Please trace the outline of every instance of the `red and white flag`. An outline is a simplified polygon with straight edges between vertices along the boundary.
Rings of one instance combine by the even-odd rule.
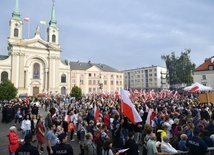
[[[146,124],[152,125],[151,124],[154,118],[157,114],[153,109],[149,109],[148,116],[147,114]]]
[[[29,22],[30,20],[30,18],[26,17],[28,18],[24,18],[24,21]]]
[[[134,124],[139,123],[137,122],[142,122],[142,120],[139,114],[135,108],[128,95],[129,93],[128,91],[121,89],[121,110],[123,115],[124,115]]]
[[[120,96],[119,92],[115,92],[114,96],[115,98],[119,98]]]
[[[97,108],[96,104],[94,104],[94,117],[95,121],[97,121],[100,115],[100,113],[98,109]]]
[[[147,95],[144,89],[143,94],[143,96],[146,101],[147,99]]]
[[[179,95],[178,91],[176,91],[173,96],[175,98],[177,98],[178,94]]]

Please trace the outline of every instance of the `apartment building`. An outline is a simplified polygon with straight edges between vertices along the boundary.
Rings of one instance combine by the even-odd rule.
[[[124,86],[127,90],[129,88],[133,89],[137,89],[158,88],[168,88],[168,83],[167,85],[166,77],[167,69],[163,67],[155,66],[151,66],[149,67],[145,67],[133,69],[123,71],[124,75]]]
[[[83,94],[98,93],[103,91],[107,93],[118,91],[119,91],[121,87],[122,89],[124,84],[123,81],[124,81],[123,77],[123,73],[107,65],[98,63],[85,62],[81,62],[77,61],[77,62],[72,61],[71,63],[70,61],[71,72],[71,76],[70,74],[71,80],[71,88],[75,85],[81,88]]]

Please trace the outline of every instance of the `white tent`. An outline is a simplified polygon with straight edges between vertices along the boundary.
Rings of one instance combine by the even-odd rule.
[[[212,90],[212,88],[207,86],[205,86],[197,82],[195,83],[190,86],[184,88],[185,91],[190,91],[190,90],[195,88],[196,90],[194,91],[207,91]]]

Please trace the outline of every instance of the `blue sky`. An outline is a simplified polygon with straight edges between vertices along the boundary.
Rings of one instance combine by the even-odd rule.
[[[179,56],[181,52],[191,48],[191,53],[190,58],[197,66],[203,63],[204,59],[213,56],[214,50],[214,0],[121,0],[55,0],[56,17],[60,31],[60,44],[62,49],[61,58],[62,60],[66,59],[72,61],[81,61],[85,62],[90,61],[94,63],[103,63],[120,70],[131,69],[139,67],[145,67],[153,65],[165,66],[165,62],[161,59],[161,55],[169,54],[174,51]],[[52,0],[19,0],[19,4],[22,20],[26,17],[30,17],[30,37],[33,37],[37,26],[40,25],[41,36],[44,38],[45,32],[45,27],[39,23],[42,20],[50,21],[51,16]],[[0,11],[1,9],[0,36],[0,55],[7,55],[7,38],[9,35],[9,21],[15,8],[15,0],[1,0]],[[23,32],[23,37],[27,38],[27,23],[24,21]]]

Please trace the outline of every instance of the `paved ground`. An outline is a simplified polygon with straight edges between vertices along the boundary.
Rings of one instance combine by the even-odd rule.
[[[12,122],[6,124],[1,122],[2,118],[2,111],[0,111],[0,155],[8,155],[8,140],[6,136],[6,135],[9,131],[9,128],[14,125],[15,125],[13,120]],[[74,155],[79,155],[79,146],[77,142],[78,141],[70,142],[71,141],[67,142],[70,143],[74,150]],[[43,114],[44,118],[46,115],[46,113],[44,109],[42,108],[40,108],[40,113]],[[46,144],[44,144],[45,151],[44,151],[43,155],[48,155],[46,149]],[[21,131],[18,131],[19,137],[19,138],[23,137],[21,135]],[[37,142],[36,142],[34,143],[33,144],[33,145],[37,146]]]

